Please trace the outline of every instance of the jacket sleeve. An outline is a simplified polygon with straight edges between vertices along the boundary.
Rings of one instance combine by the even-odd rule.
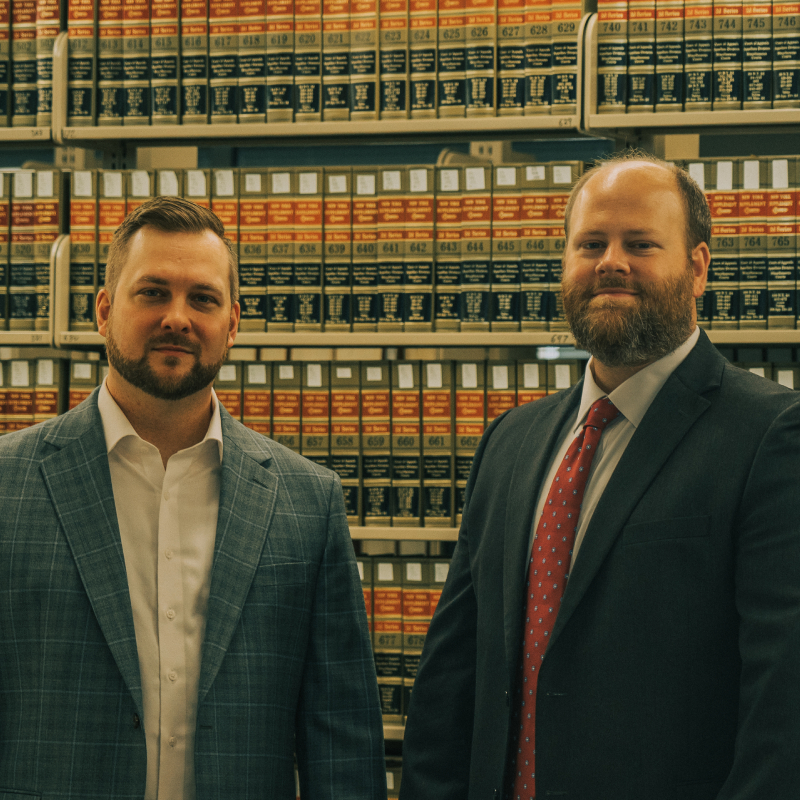
[[[310,800],[386,800],[386,779],[382,719],[363,594],[345,513],[340,480],[335,475],[330,492],[327,542],[317,577],[309,641],[297,713],[296,751],[301,796]]]

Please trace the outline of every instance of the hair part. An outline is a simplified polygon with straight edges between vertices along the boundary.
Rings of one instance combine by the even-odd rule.
[[[587,182],[601,170],[625,163],[638,161],[650,163],[665,169],[673,176],[685,212],[685,237],[689,256],[698,245],[704,242],[710,247],[712,221],[710,209],[702,189],[698,185],[684,169],[639,149],[630,149],[595,161],[593,167],[584,173],[573,187],[565,211],[564,227],[565,237],[569,238],[569,223],[572,211],[577,198]]]
[[[199,234],[209,230],[217,235],[225,245],[228,255],[231,303],[237,302],[239,297],[239,280],[238,261],[220,219],[211,211],[190,201],[177,197],[158,196],[147,201],[132,211],[115,231],[108,252],[105,277],[105,287],[112,302],[115,294],[121,272],[127,259],[130,241],[137,232],[147,226],[166,233],[190,233]]]

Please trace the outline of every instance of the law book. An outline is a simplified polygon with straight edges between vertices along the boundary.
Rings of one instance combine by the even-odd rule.
[[[402,167],[392,167],[379,168],[378,175],[377,245],[377,330],[382,331],[403,331],[404,294],[404,263],[406,256],[405,224],[408,170]]]
[[[122,170],[98,170],[98,262],[97,287],[105,286],[105,276],[108,252],[114,232],[124,220],[127,214],[127,176]]]
[[[294,266],[294,330],[299,331],[322,331],[323,223],[323,184],[324,176],[322,168],[301,168],[296,171],[297,189],[294,206],[294,233],[295,243]]]
[[[553,102],[553,39],[552,34],[553,24],[553,0],[526,0],[525,23],[526,28],[525,33],[526,72],[525,85],[525,115],[545,115],[551,113]]]
[[[10,433],[27,428],[34,424],[34,362],[22,359],[14,359],[9,362],[7,391],[6,392],[6,431]]]
[[[53,246],[63,228],[62,213],[65,205],[63,173],[59,170],[38,170],[36,174],[34,210],[34,251],[36,298],[36,310],[35,329],[45,331],[49,329],[51,310],[50,304],[51,286],[50,266]]]
[[[742,4],[742,109],[772,108],[772,72],[773,50],[772,25],[772,3],[762,1]]]
[[[222,365],[214,381],[214,390],[220,403],[236,421],[241,421],[242,409],[242,371],[240,362],[229,362]]]
[[[774,365],[773,379],[780,385],[793,390],[800,389],[800,368],[796,365],[780,363]]]
[[[713,36],[714,21],[712,0],[684,0],[685,25],[684,111],[709,111],[712,107]]]
[[[185,192],[183,185],[185,174],[183,170],[164,169],[160,169],[155,171],[156,196],[183,197]]]
[[[388,362],[361,362],[361,433],[363,492],[363,525],[389,526],[391,522],[391,411],[390,396],[391,378]]]
[[[352,228],[352,171],[350,167],[331,167],[324,170],[323,212],[324,216],[323,231],[324,241],[323,260],[323,323],[325,331],[350,331],[352,312],[351,283],[351,262],[353,249]]]
[[[364,599],[370,642],[373,643],[373,615],[374,611],[373,594],[373,559],[368,556],[357,557],[356,563],[361,583]]]
[[[213,169],[211,185],[211,209],[217,216],[223,224],[226,238],[230,241],[233,252],[239,256],[239,200],[240,196],[239,187],[239,171],[235,169]]]
[[[520,275],[520,329],[525,330],[546,330],[548,325],[550,277],[552,262],[550,256],[550,199],[546,165],[525,165],[521,172],[521,252]]]
[[[151,73],[151,0],[126,0],[123,5],[123,125],[149,125],[151,121],[150,83]]]
[[[321,466],[330,467],[331,426],[330,415],[331,388],[330,379],[331,362],[308,362],[303,365],[302,403],[301,414],[301,454],[306,458]]]
[[[205,208],[211,208],[211,170],[207,169],[187,169],[184,173],[183,181],[184,191],[184,198],[189,200]]]
[[[438,54],[438,15],[437,0],[409,0],[409,112],[411,118],[420,119],[424,118],[428,119],[437,117],[437,76]]]
[[[293,305],[294,285],[293,277],[294,267],[294,218],[295,172],[282,168],[272,168],[268,173],[267,230],[267,330],[272,331],[290,331],[294,329]]]
[[[410,558],[402,562],[403,570],[402,609],[403,651],[402,659],[403,701],[404,715],[407,711],[425,640],[431,621],[431,601],[433,562],[427,558]]]
[[[36,18],[37,0],[13,0],[12,5],[11,45],[11,125],[15,127],[34,126],[36,122],[37,106],[37,95]]]
[[[434,194],[435,178],[434,166],[408,166],[408,191],[405,202],[405,236],[403,326],[405,331],[433,331],[433,294],[435,247],[435,198]]]
[[[265,84],[268,78],[268,62],[270,51],[268,40],[268,9],[266,0],[239,0],[238,19],[238,74],[236,108],[239,123],[255,122],[260,123],[267,121],[267,110],[269,89]],[[283,103],[291,114],[292,71],[290,62],[284,80],[284,94]],[[282,31],[279,35],[288,37],[289,31]]]
[[[70,128],[95,125],[96,103],[95,63],[97,54],[96,29],[97,0],[68,0],[68,66],[67,124]]]
[[[427,361],[422,364],[421,372],[422,390],[422,476],[423,496],[422,507],[425,527],[449,527],[453,524],[454,478],[453,384],[453,362]]]
[[[467,117],[487,117],[496,115],[496,69],[498,22],[498,0],[466,0],[466,25],[465,29],[466,41],[466,95],[465,100]]]
[[[34,170],[21,170],[13,174],[11,212],[11,237],[9,265],[9,330],[35,330],[37,299],[35,269],[35,235],[34,230],[35,174]]]
[[[76,331],[91,331],[95,329],[95,303],[97,279],[97,213],[98,209],[97,176],[96,170],[77,170],[72,173],[70,184],[70,248],[69,329]]]
[[[99,365],[97,361],[83,361],[71,360],[69,367],[68,394],[68,410],[71,410],[87,399],[99,384]]]
[[[271,435],[272,387],[272,363],[249,362],[243,365],[242,416],[242,421],[245,426],[256,432],[268,437]]]
[[[462,248],[462,168],[458,166],[436,167],[435,228],[434,317],[434,326],[437,331],[460,329],[460,291]]]
[[[713,39],[712,106],[714,110],[739,110],[742,106],[742,0],[714,0],[713,5],[714,20]]]
[[[582,0],[552,0],[552,12],[551,33],[553,68],[551,86],[552,107],[551,114],[577,114],[577,106],[579,28],[582,14]]]
[[[11,66],[10,60],[11,54],[11,0],[0,0],[0,128],[9,126],[10,96],[9,90]]]
[[[52,120],[53,66],[53,52],[56,38],[60,32],[61,12],[61,0],[36,0],[36,75],[37,95],[36,126],[49,126]]]
[[[126,193],[125,206],[126,216],[154,196],[155,184],[155,176],[153,171],[137,169],[133,169],[125,172],[126,180]]]
[[[336,120],[348,120],[350,115],[349,102],[350,76],[350,49],[351,39],[350,20],[351,0],[323,0],[322,25],[323,38],[322,57],[322,117],[323,121]]]
[[[539,400],[547,396],[547,367],[546,362],[539,361],[519,360],[516,365],[517,395],[517,405],[522,405]]]
[[[550,270],[548,329],[554,331],[567,330],[568,326],[564,316],[561,295],[561,267],[565,244],[564,231],[564,217],[571,189],[582,173],[583,162],[577,161],[561,162],[552,162],[548,164],[549,217],[548,246]]]
[[[0,360],[0,437],[8,432],[7,424],[7,398],[10,367],[10,362]]]
[[[60,412],[60,394],[61,362],[51,358],[39,358],[32,362],[35,378],[33,412],[33,420],[34,424],[56,417]]]
[[[354,331],[376,331],[378,315],[378,255],[377,251],[378,223],[378,169],[353,167],[352,223],[352,297],[353,319],[352,323]]]
[[[241,314],[239,328],[243,331],[265,331],[267,316],[267,263],[268,241],[268,174],[265,168],[242,168],[240,176],[239,243],[239,277]]]
[[[461,254],[461,288],[459,300],[460,329],[464,331],[488,331],[490,327],[491,252],[492,242],[492,165],[468,165],[463,168],[464,190],[462,195]]]
[[[418,527],[422,526],[422,482],[421,447],[422,435],[420,362],[395,361],[390,363],[392,388],[391,394],[391,522],[393,526]]]
[[[797,200],[799,187],[798,158],[768,158],[767,192],[767,328],[794,328],[797,314],[796,290],[798,277],[797,248]]]
[[[208,0],[181,0],[180,15],[181,46],[180,55],[180,71],[181,123],[186,124],[204,124],[208,123],[209,105],[209,18]]]
[[[490,311],[491,331],[516,331],[520,329],[522,213],[521,176],[524,166],[508,164],[495,166],[493,173],[492,204],[492,217]]]
[[[773,62],[772,66],[773,108],[800,108],[800,38],[797,30],[800,17],[800,2],[783,2],[779,0],[773,0],[772,7]]]
[[[655,103],[656,0],[628,0],[628,59],[627,112],[653,112]]]
[[[403,560],[381,556],[373,558],[373,647],[380,702],[384,722],[402,722],[403,716],[402,696],[403,692],[402,666],[403,648],[402,612],[403,602]]]
[[[360,371],[358,362],[334,362],[331,366],[331,454],[330,468],[340,476],[348,525],[361,525],[361,499],[362,487],[361,483],[360,382]]]
[[[767,195],[768,159],[743,159],[739,162],[740,172],[740,258],[741,282],[740,329],[762,329],[767,327]]]
[[[466,103],[466,0],[438,0],[438,23],[437,107],[439,118],[465,117]]]
[[[276,363],[273,368],[272,388],[273,396],[272,423],[272,438],[277,442],[298,453],[301,449],[301,409],[302,369],[300,363]]]
[[[627,104],[628,30],[628,7],[627,0],[597,0],[597,113],[625,113]]]
[[[294,0],[294,28],[295,32],[293,108],[295,122],[308,121],[317,122],[321,120],[321,75],[322,53],[322,7],[321,0]]]
[[[350,54],[349,119],[354,120],[376,120],[379,116],[379,27],[378,10],[379,0],[351,0],[350,31]]]
[[[0,173],[0,330],[5,330],[8,326],[9,300],[9,285],[10,225],[11,196],[12,176],[7,173]]]
[[[177,125],[179,120],[180,35],[179,20],[180,0],[151,0],[151,70],[150,95],[151,121],[153,125]]]
[[[295,105],[294,91],[295,83],[294,51],[298,40],[295,31],[295,20],[292,0],[266,0],[266,59],[264,67],[266,72],[266,122],[290,122],[294,119]],[[246,64],[242,63],[240,70],[244,76]],[[258,121],[264,121],[263,113]],[[254,78],[253,87],[258,82]]]
[[[487,425],[499,416],[517,405],[517,388],[516,384],[517,372],[515,361],[492,361],[487,364],[486,385],[486,419]]]
[[[685,61],[684,42],[685,29],[684,10],[684,0],[656,0],[656,56],[655,79],[655,112],[682,111],[684,82],[683,75]]]
[[[497,99],[496,110],[497,116],[520,116],[524,114],[525,90],[525,0],[497,0]]]
[[[467,482],[475,453],[485,428],[485,410],[486,364],[482,361],[458,361],[455,365],[455,501],[456,526],[461,524]]]
[[[547,394],[550,395],[570,388],[576,384],[581,378],[581,366],[578,360],[570,359],[572,360],[555,360],[547,362]]]
[[[409,53],[409,0],[379,0],[378,24],[379,28],[378,44],[379,60],[379,93],[378,106],[380,119],[406,119],[410,114]]]
[[[122,0],[104,0],[98,6],[97,35],[97,126],[121,125],[123,117],[123,49],[124,45],[123,30],[124,13]]]
[[[237,104],[239,68],[238,57],[238,18],[239,0],[209,0],[209,81],[210,119],[211,123],[232,123],[238,121]]]

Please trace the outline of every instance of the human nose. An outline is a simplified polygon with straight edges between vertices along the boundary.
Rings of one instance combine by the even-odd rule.
[[[162,319],[162,329],[171,331],[184,333],[188,332],[191,326],[188,305],[184,299],[179,297],[175,297],[168,304]]]
[[[624,246],[620,243],[609,241],[599,260],[596,265],[595,270],[598,275],[627,275],[630,271],[630,267]]]

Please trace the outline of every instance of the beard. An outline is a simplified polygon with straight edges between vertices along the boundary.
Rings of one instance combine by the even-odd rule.
[[[130,384],[157,399],[174,401],[181,400],[206,388],[212,383],[227,357],[228,351],[226,347],[219,361],[211,364],[204,364],[200,361],[199,348],[185,337],[177,334],[168,334],[150,339],[146,344],[144,355],[138,359],[130,359],[122,354],[113,336],[110,317],[106,334],[106,349],[109,363]],[[154,348],[163,345],[173,345],[187,349],[196,358],[189,372],[179,377],[159,377],[148,363],[149,352]],[[177,366],[179,360],[169,357],[164,361],[168,367]]]
[[[563,303],[566,318],[578,346],[587,351],[600,362],[609,367],[625,367],[645,365],[675,351],[693,332],[693,273],[687,266],[686,270],[676,277],[658,284],[644,284],[620,278],[604,278],[587,287],[562,280]],[[627,288],[639,293],[632,303],[617,303],[612,300],[592,301],[595,291],[613,288]]]

